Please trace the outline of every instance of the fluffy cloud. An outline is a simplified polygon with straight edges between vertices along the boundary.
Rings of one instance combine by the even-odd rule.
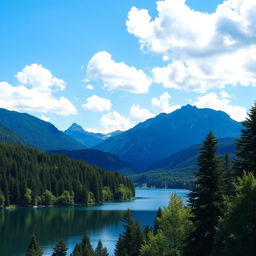
[[[156,82],[161,83],[166,87],[178,89],[199,91],[203,92],[213,88],[222,88],[227,85],[256,86],[256,74],[255,70],[256,58],[256,20],[255,16],[256,10],[256,1],[238,0],[226,0],[216,8],[215,12],[210,14],[193,10],[186,4],[185,0],[165,0],[157,2],[157,9],[158,15],[154,19],[150,16],[147,10],[134,7],[130,10],[126,24],[128,32],[132,34],[138,38],[142,49],[161,54],[165,61],[169,59],[172,61],[165,67],[157,67],[153,69],[153,74]]]
[[[130,109],[129,118],[131,123],[135,124],[134,125],[140,122],[142,122],[146,120],[155,116],[155,115],[148,110],[144,108],[141,108],[140,105],[134,103]]]
[[[165,91],[159,98],[152,98],[152,107],[155,113],[169,113],[174,111],[181,107],[177,105],[170,105],[169,100],[170,102],[171,96],[166,92]]]
[[[89,84],[85,86],[86,88],[86,89],[90,90],[94,90],[94,86],[90,84]]]
[[[111,101],[108,99],[100,97],[96,95],[92,95],[94,96],[89,97],[86,99],[86,103],[82,105],[84,108],[92,111],[99,112],[109,111],[110,110],[112,105],[111,106]]]
[[[110,90],[119,90],[126,91],[132,93],[138,94],[147,92],[152,82],[150,78],[145,74],[143,70],[137,69],[122,62],[115,62],[112,57],[110,53],[102,51],[95,54],[91,59],[88,64],[87,69],[87,77],[91,80],[97,80],[103,82],[104,87]]]
[[[36,64],[32,64],[31,66],[27,66],[20,72],[15,75],[21,85],[13,86],[6,82],[0,82],[0,107],[18,111],[26,111],[46,113],[49,112],[61,115],[65,115],[76,114],[77,112],[75,107],[67,98],[63,97],[57,98],[52,95],[55,90],[64,90],[65,86],[66,86],[64,81],[53,76],[51,72],[45,68],[40,65]]]
[[[114,131],[119,130],[123,131],[128,129],[132,127],[133,126],[129,119],[123,116],[119,113],[115,111],[102,115],[104,116],[101,117],[101,125],[102,125],[104,129],[104,133],[106,133]]]
[[[197,97],[197,101],[193,104],[199,108],[209,108],[223,111],[230,115],[231,118],[237,121],[242,121],[246,119],[247,113],[245,108],[240,106],[231,105],[230,102],[230,97],[226,92],[222,91],[219,96],[215,93],[209,93],[203,96]]]

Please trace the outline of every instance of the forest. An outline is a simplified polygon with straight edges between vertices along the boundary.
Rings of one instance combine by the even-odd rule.
[[[70,159],[63,155],[54,155],[42,153],[35,149],[28,148],[21,146],[17,146],[0,143],[0,208],[12,206],[64,205],[83,204],[98,204],[105,201],[113,201],[128,200],[133,198],[135,193],[133,184],[126,178],[117,173],[108,172],[96,167],[89,165],[82,161],[74,160]]]
[[[244,256],[255,255],[256,245],[256,156],[256,103],[248,114],[248,118],[244,121],[240,139],[238,139],[236,157],[232,162],[227,154],[224,158],[216,155],[218,143],[212,132],[208,134],[202,144],[197,162],[198,168],[195,174],[195,184],[189,195],[188,205],[184,205],[183,201],[174,194],[171,195],[169,206],[158,210],[154,227],[146,227],[143,231],[139,222],[132,218],[132,214],[129,210],[124,220],[124,231],[116,243],[115,256],[231,256]],[[88,236],[84,234],[82,241],[75,246],[71,256],[105,256],[110,255],[100,241],[94,251]],[[38,256],[43,255],[35,235],[34,234],[27,250],[27,256]],[[64,241],[59,241],[53,249],[53,256],[67,256],[67,248]]]

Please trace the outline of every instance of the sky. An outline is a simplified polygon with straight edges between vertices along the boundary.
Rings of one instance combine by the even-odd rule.
[[[237,121],[244,120],[248,111],[256,99],[256,0],[158,0],[72,0],[9,0],[0,2],[0,107],[21,112],[25,112],[52,123],[60,130],[65,130],[74,122],[79,124],[88,131],[106,133],[117,130],[126,130],[141,122],[162,112],[169,113],[187,104],[195,105],[199,108],[210,108],[224,111]]]

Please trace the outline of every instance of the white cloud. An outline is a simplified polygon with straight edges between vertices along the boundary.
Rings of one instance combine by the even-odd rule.
[[[44,115],[41,115],[40,119],[42,119],[44,121],[49,122],[50,120],[51,119]]]
[[[126,91],[132,93],[139,94],[147,92],[152,82],[150,78],[145,74],[143,70],[137,69],[133,66],[129,66],[123,62],[115,62],[112,57],[110,53],[102,51],[95,54],[91,59],[88,64],[87,69],[87,77],[91,80],[97,80],[103,82],[104,87],[109,90],[119,90]]]
[[[209,93],[203,96],[197,97],[197,101],[192,104],[200,108],[210,108],[216,110],[220,110],[225,112],[230,115],[231,118],[237,121],[242,121],[246,119],[247,113],[246,109],[244,107],[233,105],[230,104],[230,97],[228,94],[226,95],[222,93],[221,92],[219,96],[215,93]]]
[[[94,90],[94,86],[90,84],[89,84],[85,86],[86,88],[86,89],[90,90]]]
[[[213,88],[222,88],[227,85],[256,86],[256,32],[255,28],[256,24],[256,1],[240,0],[227,0],[218,6],[215,12],[210,14],[193,10],[186,4],[185,0],[163,0],[157,2],[157,9],[158,15],[154,19],[150,16],[147,10],[134,7],[130,10],[126,24],[128,32],[132,34],[138,38],[142,49],[161,54],[165,62],[169,57],[171,61],[166,67],[157,67],[153,69],[153,73],[155,81],[169,88],[198,91],[203,92]]]
[[[170,113],[180,108],[180,106],[178,105],[170,105],[169,100],[170,102],[171,96],[166,92],[159,97],[159,99],[155,97],[153,98],[152,99],[152,107],[155,113]]]
[[[31,66],[27,66],[20,72],[16,74],[16,76],[21,85],[13,86],[6,82],[0,82],[0,107],[5,108],[11,110],[22,111],[48,113],[53,113],[61,115],[65,115],[76,114],[77,112],[75,107],[67,98],[63,97],[57,98],[53,96],[54,90],[63,90],[66,86],[64,81],[53,76],[51,72],[45,68],[40,65],[36,64],[32,64]]]
[[[102,125],[104,129],[104,133],[107,133],[118,130],[124,131],[128,129],[132,128],[133,124],[131,123],[129,119],[123,116],[119,113],[115,111],[114,111],[103,115],[101,118],[101,125]]]
[[[136,124],[140,122],[142,122],[146,120],[155,116],[156,115],[152,113],[148,110],[144,108],[141,108],[140,105],[134,103],[130,109],[129,118],[131,123]]]
[[[89,97],[86,99],[86,103],[82,105],[84,108],[92,111],[99,112],[109,111],[110,110],[112,105],[110,100],[105,98],[100,97],[96,95],[92,95],[94,96]]]

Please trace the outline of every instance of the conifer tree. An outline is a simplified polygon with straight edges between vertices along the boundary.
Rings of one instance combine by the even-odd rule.
[[[237,143],[237,148],[238,152],[236,154],[237,159],[236,160],[235,167],[237,174],[237,175],[241,176],[243,172],[244,171],[249,172],[253,172],[255,176],[256,174],[256,104],[254,104],[248,114],[248,115],[247,119],[243,122],[242,123],[244,127],[241,131],[241,136]]]
[[[189,204],[191,207],[191,211],[192,215],[191,220],[194,225],[194,230],[189,234],[188,243],[185,248],[185,256],[209,256],[212,250],[215,231],[218,219],[221,213],[222,202],[221,183],[220,164],[219,160],[216,156],[216,146],[217,142],[211,131],[205,139],[201,148],[198,160],[198,170],[195,174],[196,178],[195,187],[189,195]]]
[[[154,226],[154,232],[153,230],[154,235],[156,235],[159,228],[159,220],[162,216],[162,210],[163,209],[159,208],[156,215]]]
[[[34,233],[32,236],[32,238],[27,250],[26,256],[42,256],[43,254],[42,250],[40,249],[39,242],[38,242],[36,237]]]
[[[61,241],[57,242],[56,247],[55,245],[54,251],[52,255],[53,256],[66,256],[67,254],[68,247],[67,249],[66,244],[64,241],[60,240]]]
[[[103,248],[103,246],[101,241],[100,239],[95,250],[95,256],[109,256],[108,252],[106,248]]]
[[[76,245],[71,255],[72,256],[94,256],[94,252],[88,236],[86,232],[83,237],[82,242]]]

